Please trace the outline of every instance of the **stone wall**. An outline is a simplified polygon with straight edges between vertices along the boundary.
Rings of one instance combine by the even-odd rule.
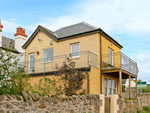
[[[128,113],[132,113],[133,111],[133,113],[138,110],[142,110],[143,108],[143,106],[150,106],[150,93],[139,93],[138,96],[139,97],[135,100],[125,100],[124,98],[120,98],[118,99],[118,103],[117,103],[119,106],[119,110],[120,112],[118,113],[123,113],[125,111]]]
[[[138,100],[126,100],[123,98],[119,98],[117,102],[117,103],[119,106],[119,108],[118,113],[125,113],[123,112],[128,113],[136,113],[139,109],[139,105]]]
[[[82,95],[77,95],[69,96],[61,95],[56,97],[52,97],[46,96],[41,97],[37,94],[31,95],[29,96],[28,94],[24,93],[21,94],[23,95],[0,95],[0,113],[99,113],[102,102],[100,99],[100,95],[92,95],[88,94]]]
[[[138,107],[143,108],[143,106],[150,106],[150,93],[139,93],[138,95],[138,99],[140,106]]]

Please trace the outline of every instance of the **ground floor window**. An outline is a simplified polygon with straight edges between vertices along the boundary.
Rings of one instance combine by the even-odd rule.
[[[117,92],[117,84],[116,80],[111,79],[109,78],[105,78],[105,96],[109,96],[111,94],[116,94]]]

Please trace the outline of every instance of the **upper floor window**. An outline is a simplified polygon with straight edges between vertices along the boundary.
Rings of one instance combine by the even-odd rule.
[[[79,54],[80,50],[79,47],[79,43],[74,43],[76,44],[71,44],[71,57],[74,58],[80,57],[80,52]]]
[[[53,62],[53,48],[51,48],[43,50],[43,58],[42,62],[45,63],[49,62]]]
[[[113,65],[113,50],[109,48],[108,49],[108,63],[112,65]]]

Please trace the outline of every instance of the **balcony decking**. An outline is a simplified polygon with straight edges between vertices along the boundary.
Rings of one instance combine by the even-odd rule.
[[[137,76],[138,72],[139,72],[138,68],[137,63],[130,58],[124,54],[120,52],[116,53],[110,54],[106,54],[102,55],[102,72],[105,73],[109,73],[115,75],[116,72],[117,74],[118,70],[120,70],[121,69],[124,74],[129,75]]]

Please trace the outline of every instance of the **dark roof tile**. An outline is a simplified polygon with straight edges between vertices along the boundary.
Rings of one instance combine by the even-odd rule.
[[[97,29],[97,28],[91,25],[84,22],[83,22],[69,26],[61,28],[58,30],[54,32],[58,37],[59,38],[60,38],[73,35],[85,32]]]

